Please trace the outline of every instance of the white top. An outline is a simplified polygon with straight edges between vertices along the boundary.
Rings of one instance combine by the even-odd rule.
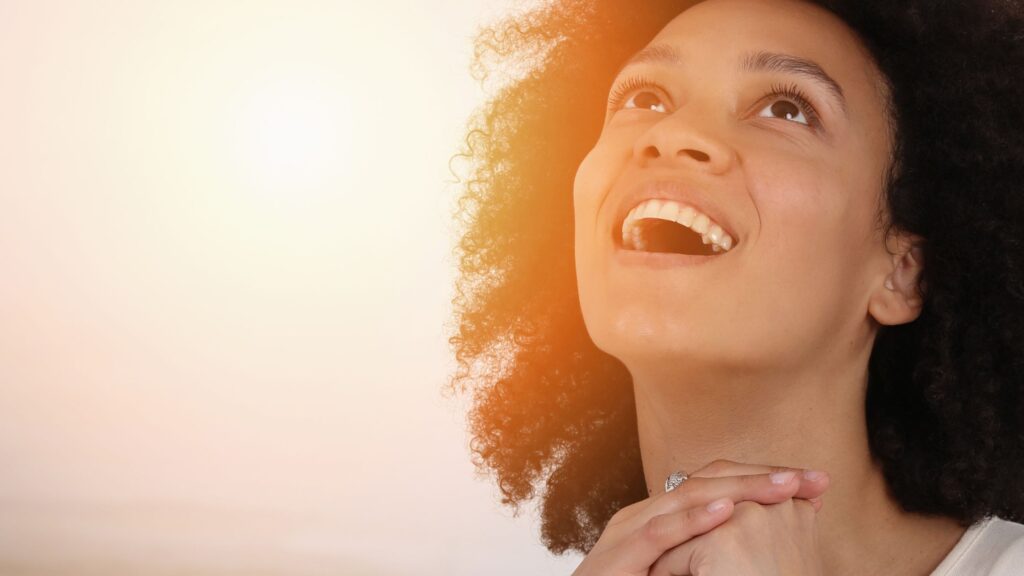
[[[992,516],[975,523],[969,527],[955,546],[929,576],[1019,576],[1024,574],[1024,525]]]

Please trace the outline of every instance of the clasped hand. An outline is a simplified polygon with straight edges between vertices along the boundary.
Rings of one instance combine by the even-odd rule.
[[[724,460],[717,460],[689,476],[682,485],[670,492],[658,494],[619,510],[611,519],[594,547],[577,568],[573,576],[818,576],[823,573],[817,543],[816,518],[822,504],[820,497],[828,487],[829,477],[823,473],[816,479],[806,478],[802,469],[745,464]]]

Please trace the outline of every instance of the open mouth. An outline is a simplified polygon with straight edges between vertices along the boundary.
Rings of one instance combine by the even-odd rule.
[[[723,253],[721,247],[715,244],[706,243],[698,233],[689,228],[677,223],[658,219],[643,219],[633,225],[631,232],[628,236],[624,236],[622,245],[625,249],[638,251],[712,256]]]
[[[715,256],[723,254],[731,249],[734,244],[733,238],[709,218],[692,207],[669,201],[651,199],[640,203],[625,217],[621,228],[620,245],[627,250],[647,252],[668,253],[703,256]]]

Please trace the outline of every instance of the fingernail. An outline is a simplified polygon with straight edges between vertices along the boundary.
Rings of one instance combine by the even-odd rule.
[[[795,472],[791,471],[787,471],[783,472],[776,472],[770,474],[770,478],[773,484],[785,484],[792,480],[795,476]]]
[[[815,481],[820,479],[825,476],[824,472],[817,470],[805,470],[803,473],[803,478],[811,481]]]
[[[710,503],[706,507],[707,511],[713,513],[718,512],[722,510],[726,507],[729,500],[728,498],[721,498]]]

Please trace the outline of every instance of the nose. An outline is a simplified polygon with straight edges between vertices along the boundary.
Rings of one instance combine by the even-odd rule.
[[[721,174],[728,171],[734,162],[735,152],[723,139],[715,135],[707,126],[707,121],[700,125],[694,120],[692,111],[681,109],[659,120],[640,136],[634,145],[633,156],[641,165],[660,163],[685,165],[691,168],[712,174]]]

